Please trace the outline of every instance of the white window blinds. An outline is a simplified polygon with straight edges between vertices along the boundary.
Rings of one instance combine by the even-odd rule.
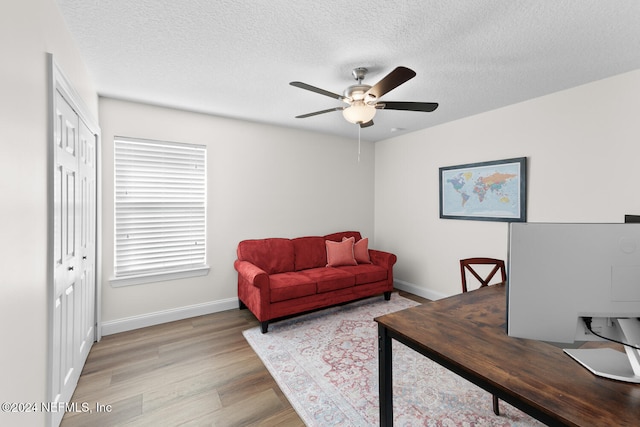
[[[205,263],[206,220],[206,146],[115,137],[114,143],[115,160],[115,277],[124,277],[178,272],[203,267]]]

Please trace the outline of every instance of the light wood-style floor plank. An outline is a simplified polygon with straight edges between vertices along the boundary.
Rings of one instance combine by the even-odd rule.
[[[260,324],[248,310],[231,310],[107,336],[93,345],[72,400],[78,404],[78,411],[65,413],[61,427],[88,426],[193,426],[227,427],[238,426],[269,426],[298,427],[304,424],[258,357],[243,337],[242,331]],[[428,300],[403,292],[399,294],[422,303]],[[91,412],[83,412],[83,408],[88,408]]]

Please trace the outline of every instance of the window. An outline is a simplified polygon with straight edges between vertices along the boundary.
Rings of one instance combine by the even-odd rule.
[[[206,146],[116,137],[114,141],[115,187],[115,257],[114,261],[115,279],[111,280],[112,285],[119,286],[207,274],[206,257]]]

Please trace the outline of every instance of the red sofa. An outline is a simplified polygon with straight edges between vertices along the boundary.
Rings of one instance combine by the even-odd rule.
[[[238,296],[241,309],[248,308],[261,323],[262,332],[267,333],[269,321],[283,317],[383,293],[385,300],[389,300],[393,286],[393,266],[397,259],[395,255],[387,252],[368,249],[368,239],[363,239],[358,231],[346,231],[323,236],[310,236],[291,239],[283,238],[269,238],[240,241],[237,248],[237,259],[233,264],[238,273]]]

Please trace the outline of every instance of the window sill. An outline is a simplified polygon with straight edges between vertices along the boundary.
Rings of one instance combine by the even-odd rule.
[[[208,275],[210,269],[209,265],[197,268],[173,272],[148,274],[144,275],[130,276],[119,278],[111,278],[109,281],[111,287],[121,287],[144,284],[163,281],[176,280],[186,278],[202,276]]]

